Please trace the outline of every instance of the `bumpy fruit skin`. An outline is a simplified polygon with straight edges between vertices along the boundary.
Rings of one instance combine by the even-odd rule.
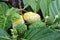
[[[20,15],[20,18],[16,20],[11,21],[13,22],[13,26],[17,26],[19,24],[24,24],[24,21],[22,15]]]
[[[41,16],[37,14],[32,12],[28,12],[23,15],[25,16],[23,16],[25,21],[29,23],[33,23],[38,21],[41,20],[40,17]]]
[[[52,25],[54,20],[54,18],[53,20],[50,16],[46,16],[45,19],[45,23],[48,25]]]

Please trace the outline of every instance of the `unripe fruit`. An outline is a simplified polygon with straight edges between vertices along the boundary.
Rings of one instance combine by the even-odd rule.
[[[48,25],[52,25],[54,20],[54,18],[53,20],[50,16],[46,16],[45,19],[46,24]]]
[[[29,23],[33,23],[41,20],[40,17],[41,16],[37,14],[32,12],[28,12],[23,15],[25,16],[23,16],[25,21]]]
[[[20,18],[16,20],[13,20],[13,25],[16,26],[19,24],[24,24],[24,21],[22,15],[20,15]]]

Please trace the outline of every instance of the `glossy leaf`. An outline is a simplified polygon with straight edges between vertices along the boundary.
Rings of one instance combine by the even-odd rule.
[[[5,27],[6,19],[7,19],[6,16],[6,10],[10,9],[9,8],[8,5],[3,2],[0,2],[0,28],[5,29],[6,25]],[[8,22],[8,21],[7,20],[7,22]],[[8,25],[8,24],[7,23],[7,25]]]
[[[42,11],[44,17],[49,16],[49,4],[54,0],[40,0],[40,7]]]
[[[26,31],[25,36],[24,38],[28,40],[57,40],[58,39],[59,40],[60,38],[60,31],[58,32],[48,28],[46,26],[43,22],[36,22],[38,23],[34,23],[29,26],[30,27],[29,30]]]
[[[9,9],[8,9],[6,13],[6,16],[11,16],[15,14],[16,13],[18,13],[19,9],[17,8],[13,8],[13,7]]]
[[[55,17],[59,12],[60,14],[60,1],[59,3],[60,0],[56,0],[52,2],[49,7],[49,14],[52,18],[56,18]]]
[[[2,14],[6,15],[4,14],[6,14],[6,10],[9,9],[8,5],[6,3],[2,2],[0,2],[0,7]]]
[[[12,18],[8,17],[7,18],[5,24],[5,25],[4,29],[7,30],[11,27],[12,23],[10,19]]]
[[[37,12],[38,11],[40,7],[39,4],[39,0],[29,0],[29,4],[34,11],[35,12]]]
[[[60,1],[59,3],[60,0],[57,0],[53,1],[51,4],[50,2],[49,9],[49,15],[52,16],[50,17],[54,19],[55,24],[60,24]]]
[[[28,0],[23,0],[25,6],[26,5],[27,5],[29,1],[30,0],[26,1]]]
[[[39,3],[39,0],[23,0],[25,7],[30,6],[31,6],[31,7],[35,13],[36,12],[40,9]]]
[[[10,40],[8,33],[7,34],[4,30],[0,29],[0,40]]]
[[[25,35],[25,39],[32,40],[59,40],[60,38],[60,33],[57,32],[52,30],[45,27],[37,27],[39,28],[35,28],[28,30],[26,34]]]

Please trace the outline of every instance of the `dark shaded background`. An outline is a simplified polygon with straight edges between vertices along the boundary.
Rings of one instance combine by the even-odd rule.
[[[5,2],[5,3],[14,7],[19,8],[19,4],[21,1],[21,6],[20,4],[21,8],[24,8],[23,0],[7,0],[9,1],[0,0],[0,2]],[[41,19],[43,19],[43,17],[41,9],[40,10],[39,9],[37,13],[41,16]],[[25,10],[29,11],[33,11],[31,7],[30,6],[25,9]],[[23,13],[24,13],[24,12],[23,11]]]

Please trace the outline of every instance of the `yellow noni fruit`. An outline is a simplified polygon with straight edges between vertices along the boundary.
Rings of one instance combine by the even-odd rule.
[[[38,21],[41,20],[40,17],[40,15],[36,13],[30,12],[28,12],[23,15],[25,16],[23,16],[25,21],[29,23],[33,23]]]
[[[24,21],[22,15],[20,15],[20,18],[16,20],[13,21],[13,26],[17,26],[19,24],[24,24]]]

